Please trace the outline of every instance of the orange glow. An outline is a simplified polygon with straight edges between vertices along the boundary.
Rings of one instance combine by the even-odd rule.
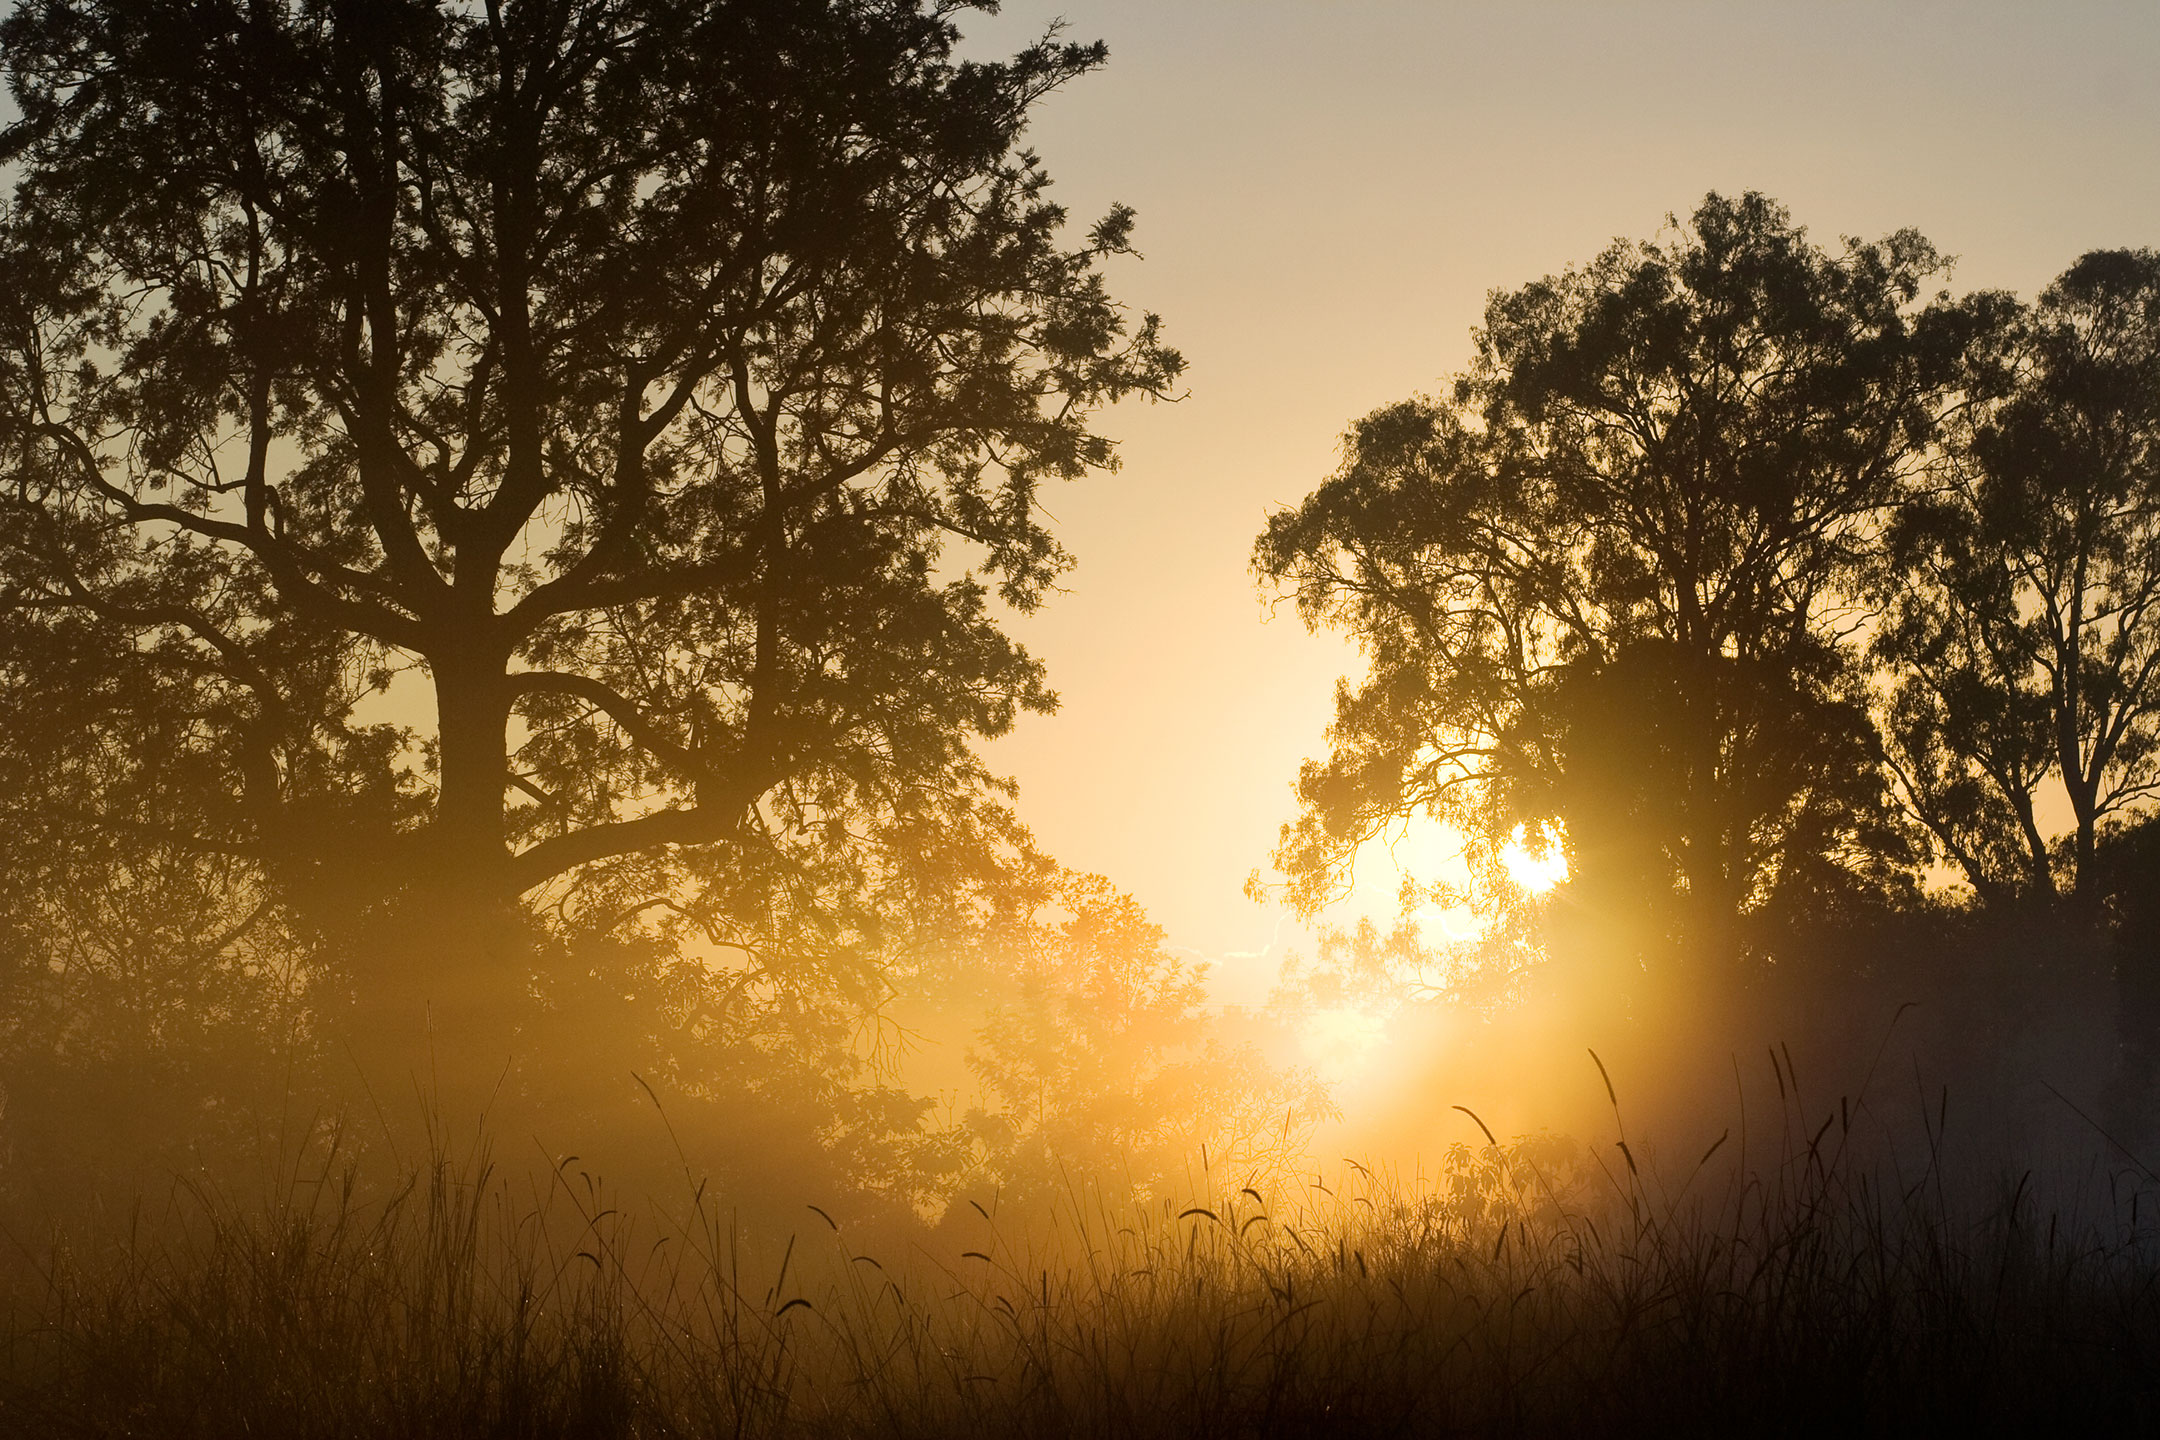
[[[1556,822],[1548,827],[1540,826],[1534,851],[1526,840],[1527,826],[1518,823],[1501,852],[1500,859],[1513,883],[1531,897],[1543,895],[1569,878],[1569,863],[1565,849],[1565,827]]]
[[[1347,1079],[1366,1068],[1386,1043],[1385,1020],[1361,1008],[1347,1007],[1318,1011],[1305,1019],[1301,1042],[1306,1058],[1331,1080]]]

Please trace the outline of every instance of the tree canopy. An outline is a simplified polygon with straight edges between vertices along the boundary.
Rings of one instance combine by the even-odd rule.
[[[2160,790],[2160,254],[2147,250],[2088,253],[2025,307],[2002,297],[1970,352],[1967,394],[1936,460],[1887,528],[1884,579],[1886,613],[1874,649],[1898,678],[1886,728],[1896,774],[1912,805],[1977,890],[1989,895],[2092,893],[2101,825]],[[2058,854],[2038,810],[2051,778],[2068,806],[2073,828]]]
[[[956,58],[964,0],[506,0],[292,0],[30,0],[0,30],[19,118],[0,141],[13,192],[0,219],[0,561],[7,706],[67,696],[45,724],[9,728],[10,810],[81,837],[242,861],[274,897],[334,893],[360,911],[415,890],[509,900],[568,875],[602,875],[610,904],[665,893],[754,943],[813,901],[861,893],[881,851],[940,817],[960,830],[997,797],[969,742],[1055,703],[1038,663],[1000,630],[998,607],[1034,607],[1067,562],[1039,507],[1040,487],[1115,463],[1090,415],[1131,392],[1166,393],[1182,366],[1149,315],[1134,325],[1105,288],[1100,261],[1128,250],[1132,214],[1116,208],[1075,243],[1022,136],[1032,105],[1105,57],[1053,35],[1002,64]],[[844,949],[855,921],[827,912],[809,929]],[[415,690],[432,691],[433,724],[411,718]]]
[[[1490,297],[1473,364],[1447,391],[1382,408],[1351,427],[1341,468],[1300,506],[1272,517],[1255,550],[1258,573],[1292,591],[1307,621],[1349,631],[1370,663],[1365,679],[1339,688],[1330,757],[1300,774],[1301,814],[1277,856],[1301,906],[1323,903],[1361,843],[1398,817],[1424,812],[1458,823],[1489,860],[1522,823],[1564,825],[1588,875],[1627,876],[1618,889],[1667,899],[1664,923],[1703,938],[1784,888],[1817,894],[1876,883],[1903,845],[1882,787],[1849,634],[1879,519],[1925,456],[1973,319],[1966,306],[1926,307],[1922,295],[1946,263],[1917,233],[1825,251],[1769,199],[1708,197],[1689,220],[1654,242],[1618,242],[1589,265]]]

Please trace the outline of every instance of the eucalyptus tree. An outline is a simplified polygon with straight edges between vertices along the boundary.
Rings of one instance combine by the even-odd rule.
[[[12,188],[0,234],[0,461],[6,476],[0,611],[12,685],[110,697],[0,737],[14,769],[47,777],[19,799],[62,807],[91,831],[246,862],[276,896],[339,894],[350,913],[420,916],[418,974],[361,973],[361,990],[388,997],[442,990],[497,917],[597,873],[614,901],[692,906],[720,939],[758,949],[791,923],[839,954],[865,923],[841,904],[894,874],[897,839],[996,811],[998,789],[969,744],[1055,702],[1038,663],[1000,629],[999,610],[1035,607],[1069,559],[1047,526],[1039,490],[1115,462],[1090,416],[1122,395],[1168,390],[1181,360],[1107,293],[1100,262],[1130,248],[1122,207],[1073,240],[1022,131],[1043,96],[1104,62],[1104,50],[1051,37],[1000,64],[958,58],[962,0],[29,0],[0,29],[18,118],[0,144]],[[480,988],[515,985],[515,962],[496,955]]]
[[[1901,678],[1889,713],[1892,756],[1914,807],[1982,895],[2090,893],[2097,842],[2106,824],[2160,791],[2160,252],[2115,250],[2087,253],[2027,307],[2007,304],[1973,349],[1969,403],[1947,435],[1940,464],[1929,471],[1888,529],[1885,620],[1875,648]],[[2046,822],[2045,797],[2058,785],[2071,825],[2060,846]]]
[[[1585,884],[1652,899],[1667,937],[1730,953],[1733,921],[1781,891],[1845,892],[1892,878],[1905,845],[1885,797],[1850,640],[1862,577],[1881,517],[1926,451],[1970,317],[1922,299],[1945,262],[1917,233],[1823,250],[1771,200],[1709,196],[1688,221],[1653,242],[1618,242],[1587,265],[1490,297],[1472,365],[1443,393],[1388,405],[1350,428],[1340,469],[1298,507],[1274,516],[1257,544],[1256,570],[1294,594],[1304,619],[1354,635],[1369,661],[1365,678],[1339,687],[1329,758],[1306,763],[1297,785],[1303,809],[1277,854],[1299,904],[1323,904],[1360,843],[1399,817],[1424,811],[1459,824],[1490,858],[1518,824],[1562,823]]]

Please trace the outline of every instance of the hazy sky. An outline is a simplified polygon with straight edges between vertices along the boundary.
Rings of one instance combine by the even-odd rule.
[[[1176,406],[1121,406],[1105,427],[1123,442],[1124,470],[1056,493],[1049,503],[1080,563],[1066,594],[1017,628],[1049,668],[1065,704],[992,748],[993,761],[1022,781],[1022,812],[1054,855],[1132,890],[1181,945],[1213,956],[1266,946],[1279,919],[1240,894],[1294,806],[1289,784],[1300,758],[1322,750],[1333,679],[1355,660],[1340,640],[1310,638],[1287,607],[1270,621],[1246,566],[1266,513],[1298,501],[1333,467],[1338,437],[1353,417],[1436,382],[1465,363],[1485,295],[1589,258],[1614,236],[1645,237],[1710,191],[1765,190],[1824,241],[1915,226],[1959,260],[1954,286],[2035,290],[2088,248],[2160,244],[2160,8],[2146,4],[1320,3],[1315,0],[1028,0],[966,25],[981,47],[1011,50],[1061,14],[1075,38],[1106,40],[1111,64],[1045,103],[1031,135],[1078,222],[1121,200],[1138,208],[1144,261],[1114,275],[1121,298],[1159,312],[1191,363],[1188,398]]]

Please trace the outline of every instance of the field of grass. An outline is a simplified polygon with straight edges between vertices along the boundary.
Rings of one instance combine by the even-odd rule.
[[[1786,1127],[1768,1160],[1733,1143],[1669,1176],[1609,1138],[1592,1148],[1552,1137],[1456,1148],[1431,1184],[1404,1184],[1356,1166],[1261,1187],[1204,1175],[1192,1199],[1111,1200],[1079,1182],[1055,1214],[1011,1218],[979,1206],[914,1241],[864,1249],[808,1206],[795,1235],[748,1236],[721,1204],[688,1186],[677,1202],[618,1207],[573,1165],[537,1176],[441,1157],[381,1193],[335,1177],[287,1184],[272,1204],[246,1205],[190,1190],[119,1243],[17,1246],[0,1374],[0,1429],[25,1436],[283,1436],[1178,1437],[2160,1433],[2160,1257],[2148,1177],[2124,1169],[2070,1219],[2028,1179],[1968,1205],[1946,1184],[1932,1127],[1915,1164],[1853,1158],[1850,1111],[1814,1133]]]

